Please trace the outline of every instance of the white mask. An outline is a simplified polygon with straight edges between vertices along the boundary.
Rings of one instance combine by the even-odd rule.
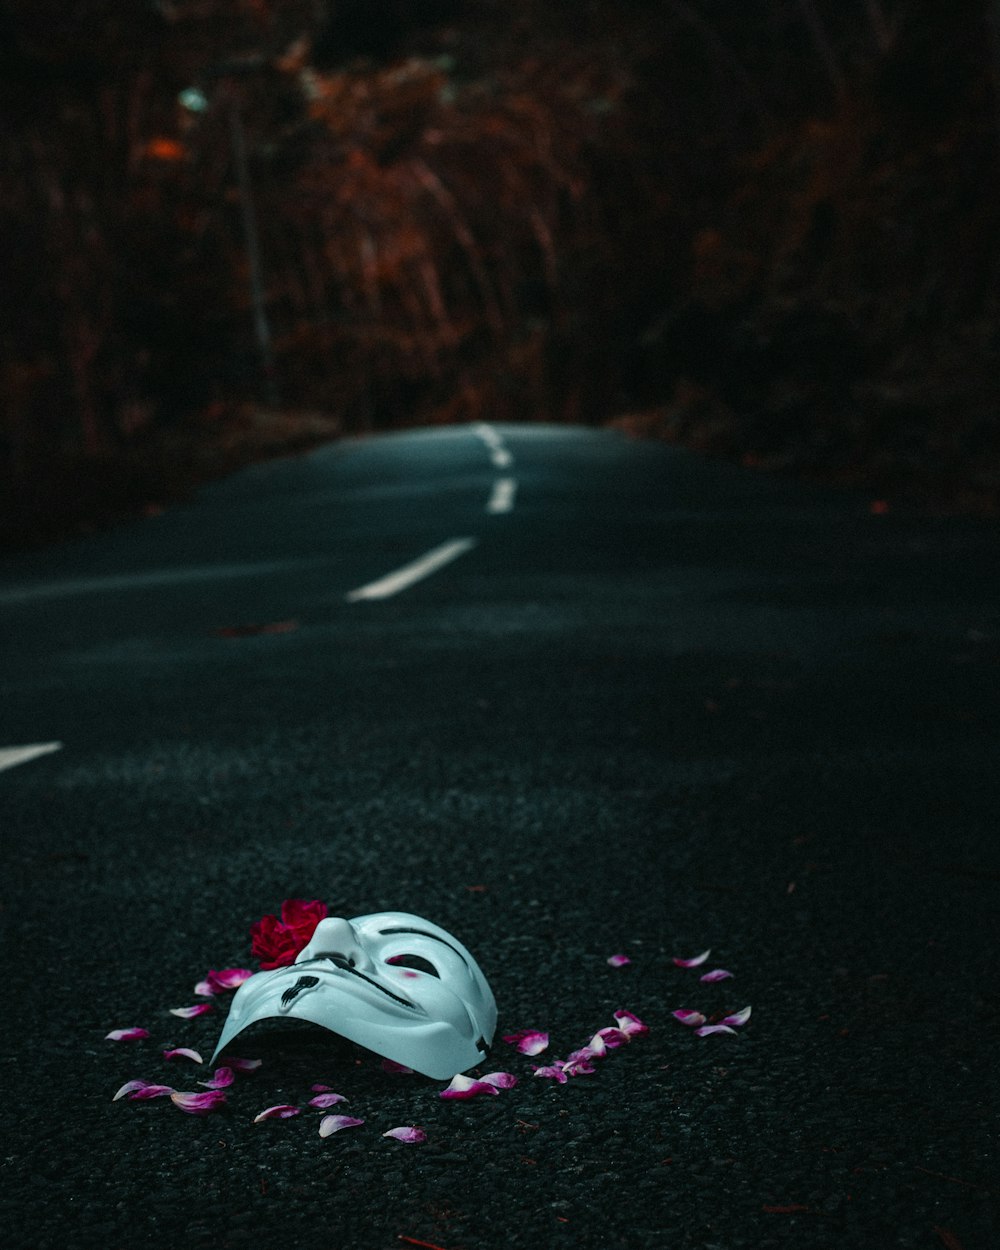
[[[327,918],[318,923],[310,941],[292,965],[258,973],[239,986],[211,1062],[247,1026],[265,1018],[291,1018],[312,1022],[394,1061],[435,1079],[448,1079],[483,1060],[491,1044],[498,1014],[491,989],[471,954],[450,933],[415,915],[399,912],[381,912],[351,919]]]

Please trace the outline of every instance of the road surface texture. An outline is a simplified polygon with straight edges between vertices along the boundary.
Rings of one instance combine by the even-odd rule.
[[[0,570],[0,813],[4,942],[2,1226],[10,1250],[329,1246],[341,1250],[659,1247],[980,1250],[999,1247],[997,1124],[1000,628],[997,523],[873,510],[870,499],[806,488],[609,432],[485,424],[354,440],[241,473],[157,518],[5,561]],[[442,1101],[443,1082],[385,1072],[376,1058],[319,1030],[256,1025],[232,1050],[263,1065],[237,1077],[220,1112],[186,1115],[168,1099],[111,1101],[131,1078],[200,1091],[229,997],[199,998],[192,987],[210,969],[251,966],[249,927],[287,898],[324,899],[335,916],[407,909],[449,928],[476,954],[500,1005],[499,1037],[483,1070],[515,1073],[517,1087],[467,1101]],[[563,1085],[532,1072],[582,1045],[625,1007],[649,1028]],[[320,1138],[311,1084],[328,1084],[363,1125]],[[749,1006],[747,1023],[702,1037],[671,1014],[683,1008],[715,1020]],[[550,1033],[550,1050],[531,1059],[499,1038],[526,1028]],[[381,1136],[399,1124],[424,1128],[423,1145]],[[298,1105],[296,1118],[253,1121],[266,1106]],[[161,1057],[172,1047],[195,1048],[207,1063]],[[146,1028],[144,1040],[106,1041],[112,1029]],[[205,1000],[214,1010],[189,1020],[170,1012]],[[674,964],[712,948],[695,969]]]

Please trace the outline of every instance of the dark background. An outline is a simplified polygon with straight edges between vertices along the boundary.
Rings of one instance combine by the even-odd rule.
[[[23,544],[161,503],[233,465],[351,432],[474,419],[606,423],[816,478],[861,484],[885,498],[952,510],[995,511],[1000,473],[996,417],[997,130],[996,29],[987,0],[927,6],[911,0],[765,0],[753,5],[637,0],[483,0],[196,0],[5,0],[0,7],[0,287],[5,295],[0,341],[2,523],[6,543]],[[242,190],[232,118],[241,128],[247,177]],[[269,340],[254,335],[253,259],[260,275],[256,314]],[[204,111],[182,108],[178,94],[197,86]],[[248,247],[245,214],[252,211],[258,246]]]

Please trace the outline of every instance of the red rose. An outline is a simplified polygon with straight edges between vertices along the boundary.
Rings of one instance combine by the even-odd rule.
[[[296,944],[294,933],[273,915],[267,915],[252,925],[251,929],[252,947],[252,954],[260,959],[262,971],[292,964],[301,946]]]
[[[297,944],[297,951],[303,949],[311,939],[317,924],[329,914],[326,904],[318,900],[289,899],[283,902],[281,912],[282,923],[292,933]]]

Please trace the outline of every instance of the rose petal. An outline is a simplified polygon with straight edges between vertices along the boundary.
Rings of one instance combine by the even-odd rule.
[[[622,1029],[611,1026],[600,1029],[590,1044],[596,1048],[596,1043],[595,1039],[600,1038],[607,1050],[615,1049],[628,1043],[630,1039]]]
[[[135,1079],[124,1084],[114,1095],[112,1101],[116,1101],[129,1095],[130,1099],[145,1099],[168,1095],[173,1092],[171,1087],[156,1085],[140,1079]]]
[[[593,1074],[595,1069],[591,1061],[593,1056],[587,1047],[571,1054],[562,1064],[562,1069],[567,1076],[573,1076]]]
[[[324,1092],[318,1094],[309,1100],[309,1105],[317,1108],[324,1109],[342,1102],[347,1101],[344,1095],[333,1092]]]
[[[715,983],[732,977],[734,974],[726,969],[715,969],[701,976],[699,980],[706,983]]]
[[[497,1086],[487,1081],[474,1079],[459,1073],[452,1080],[448,1086],[440,1092],[440,1097],[446,1099],[462,1100],[471,1098],[481,1094],[498,1095],[500,1091]]]
[[[702,1025],[706,1023],[706,1017],[701,1013],[697,1011],[688,1009],[679,1009],[672,1012],[672,1015],[682,1024],[693,1027]]]
[[[235,1076],[233,1069],[227,1066],[222,1066],[217,1069],[209,1081],[198,1082],[198,1084],[210,1089],[223,1089],[228,1087],[233,1083]]]
[[[325,1084],[315,1083],[310,1086],[310,1090],[313,1092],[331,1092],[333,1088]]]
[[[531,1056],[538,1054],[547,1049],[549,1042],[549,1033],[536,1030],[522,1030],[503,1037],[503,1041],[516,1046],[520,1053]]]
[[[203,1093],[187,1092],[173,1092],[170,1096],[172,1102],[180,1109],[190,1114],[201,1115],[210,1113],[222,1107],[226,1101],[226,1096],[223,1092],[216,1090],[210,1090]]]
[[[139,1027],[124,1028],[114,1029],[106,1035],[105,1040],[122,1041],[144,1039],[150,1036],[148,1030]]]
[[[262,1066],[262,1060],[256,1059],[230,1058],[227,1065],[237,1071],[244,1072],[250,1072],[255,1071]]]
[[[673,957],[673,963],[677,966],[683,968],[692,968],[700,966],[706,961],[711,953],[710,947],[695,957],[684,959],[686,958]]]
[[[543,1066],[533,1065],[533,1076],[556,1080],[560,1084],[566,1084],[568,1077],[561,1064]]]
[[[192,1060],[199,1065],[204,1062],[200,1054],[196,1051],[192,1049],[183,1047],[164,1051],[163,1056],[165,1060],[169,1061],[179,1057],[187,1058]]]
[[[738,1012],[726,1016],[722,1019],[721,1023],[725,1025],[740,1027],[750,1018],[752,1009],[749,1005]]]
[[[702,1037],[708,1036],[717,1033],[727,1033],[734,1034],[735,1030],[727,1025],[721,1024],[717,1024],[705,1025],[695,1030],[697,1036]]]
[[[365,1120],[343,1115],[330,1115],[325,1117],[320,1121],[319,1130],[319,1136],[325,1137],[347,1128],[363,1125]]]
[[[594,1034],[584,1048],[592,1058],[602,1058],[606,1057],[608,1047],[606,1042],[600,1032]]]
[[[613,967],[622,967],[631,964],[631,960],[627,955],[619,953],[611,956],[606,960],[607,964]]]
[[[174,1009],[170,1009],[170,1013],[178,1017],[186,1019],[194,1018],[205,1014],[214,1010],[213,1004],[209,1003],[202,1003],[197,1005]]]
[[[517,1077],[510,1073],[504,1072],[493,1072],[484,1075],[480,1080],[499,1089],[508,1089],[517,1085],[518,1081]]]
[[[278,1104],[267,1108],[263,1111],[254,1117],[253,1123],[256,1123],[272,1119],[286,1119],[300,1114],[300,1108],[287,1104]]]
[[[420,1127],[411,1127],[401,1126],[388,1130],[381,1135],[384,1137],[389,1137],[405,1143],[412,1144],[420,1143],[426,1141],[426,1133]]]
[[[648,1033],[648,1027],[633,1013],[625,1009],[621,1009],[613,1014],[622,1033],[631,1040],[632,1037]]]
[[[211,983],[207,978],[196,983],[192,991],[197,995],[208,997],[214,996],[216,992]]]
[[[209,970],[206,979],[207,983],[212,986],[215,993],[235,990],[253,975],[251,969],[241,968],[230,968],[219,970]]]
[[[413,1069],[389,1059],[382,1059],[381,1066],[384,1071],[391,1074],[406,1075],[415,1075],[414,1069]]]

